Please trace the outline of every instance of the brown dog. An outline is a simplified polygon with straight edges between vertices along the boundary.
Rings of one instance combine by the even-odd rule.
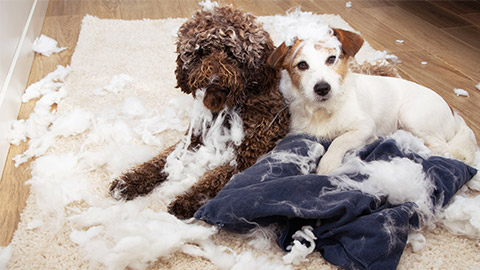
[[[206,172],[190,190],[176,198],[168,207],[168,211],[180,218],[191,218],[196,210],[220,191],[233,175],[253,165],[258,157],[270,151],[278,140],[284,137],[288,132],[289,114],[286,104],[279,90],[279,73],[265,62],[275,48],[269,35],[255,19],[253,15],[244,13],[231,7],[217,7],[211,10],[201,10],[181,26],[178,33],[177,50],[177,67],[175,72],[179,89],[197,98],[202,90],[203,105],[210,111],[214,122],[217,117],[225,117],[224,112],[228,111],[240,116],[244,135],[240,143],[233,145],[236,153],[235,162],[227,163]],[[168,157],[177,146],[172,146],[151,160],[132,169],[114,181],[110,187],[110,192],[115,198],[129,200],[147,194],[170,177],[164,170]],[[202,131],[187,134],[188,150],[194,152],[205,144],[204,136],[212,126],[206,125]],[[228,115],[221,123],[227,129],[232,125]]]

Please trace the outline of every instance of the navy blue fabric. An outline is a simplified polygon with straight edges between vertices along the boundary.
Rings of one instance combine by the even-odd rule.
[[[348,269],[396,269],[407,239],[409,229],[419,227],[419,217],[416,212],[416,205],[412,202],[396,205],[392,205],[386,202],[386,198],[380,198],[369,195],[357,190],[340,190],[326,176],[316,175],[314,170],[321,157],[312,157],[310,174],[302,174],[299,166],[294,162],[279,162],[272,153],[287,152],[303,157],[309,157],[312,144],[320,143],[327,149],[329,144],[306,135],[289,135],[278,144],[274,150],[248,169],[237,175],[221,190],[217,196],[208,202],[195,213],[196,218],[228,230],[239,232],[245,232],[259,224],[264,226],[274,223],[280,224],[284,229],[277,242],[285,250],[292,242],[292,235],[303,226],[311,225],[316,238],[316,250],[320,251],[324,258],[333,264]],[[425,159],[414,153],[403,153],[393,140],[380,139],[361,150],[358,154],[361,159],[366,161],[381,160],[390,160],[394,157],[405,157],[422,165],[425,172],[435,184],[435,191],[430,196],[435,206],[446,205],[455,192],[476,174],[476,170],[458,161],[435,156]],[[357,181],[363,181],[366,175],[352,174],[350,178]]]

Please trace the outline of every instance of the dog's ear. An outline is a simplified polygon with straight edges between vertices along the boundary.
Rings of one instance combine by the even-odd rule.
[[[334,35],[338,38],[342,45],[342,49],[343,53],[347,55],[347,56],[354,57],[358,51],[359,51],[362,46],[364,42],[363,38],[359,35],[355,33],[348,31],[336,28],[333,28]]]
[[[183,69],[183,62],[180,57],[180,55],[178,55],[176,60],[177,66],[175,70],[176,80],[177,78],[177,83],[176,88],[181,88],[181,89],[184,93],[188,94],[192,93],[192,91],[189,86],[188,74],[187,70]]]
[[[276,48],[268,58],[267,60],[267,64],[276,69],[280,69],[282,66],[284,62],[284,60],[288,52],[290,47],[286,46],[285,43],[283,43],[278,47]]]

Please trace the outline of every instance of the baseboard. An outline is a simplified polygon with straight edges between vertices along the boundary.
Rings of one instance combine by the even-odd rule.
[[[11,122],[17,119],[21,103],[21,97],[25,90],[33,60],[34,54],[32,50],[33,41],[40,35],[48,4],[48,0],[35,0],[32,5],[30,12],[17,47],[4,84],[0,93],[0,171],[3,172],[10,145],[7,140],[7,136],[10,129]]]

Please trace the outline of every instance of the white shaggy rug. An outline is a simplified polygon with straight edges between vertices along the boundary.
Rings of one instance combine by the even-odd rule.
[[[175,87],[175,46],[176,30],[186,19],[146,20],[138,21],[104,20],[86,15],[83,22],[79,39],[70,67],[62,67],[28,90],[23,100],[40,97],[34,112],[27,121],[15,123],[12,135],[12,144],[26,137],[30,138],[30,149],[16,159],[19,163],[36,156],[32,162],[31,193],[11,245],[0,249],[0,263],[8,263],[8,269],[122,269],[127,267],[138,269],[336,269],[323,260],[319,252],[310,253],[299,265],[293,265],[283,258],[286,254],[262,231],[248,236],[222,232],[218,234],[215,228],[198,221],[183,222],[165,212],[166,206],[176,193],[188,188],[184,183],[167,183],[158,188],[149,196],[126,203],[113,200],[108,193],[108,186],[112,179],[126,169],[150,158],[166,147],[178,141],[187,128],[192,98],[185,96]],[[412,234],[417,252],[408,244],[398,269],[472,269],[480,266],[480,249],[478,240],[461,236],[455,236],[440,226]],[[457,232],[477,236],[480,225],[478,207],[468,211],[461,207],[454,210]],[[367,43],[357,56],[359,61],[389,57],[383,52],[376,52]],[[279,29],[274,17],[261,17],[277,44],[281,38]],[[350,28],[339,16],[321,15],[323,20],[335,27]],[[57,111],[49,111],[52,103],[58,103]]]

